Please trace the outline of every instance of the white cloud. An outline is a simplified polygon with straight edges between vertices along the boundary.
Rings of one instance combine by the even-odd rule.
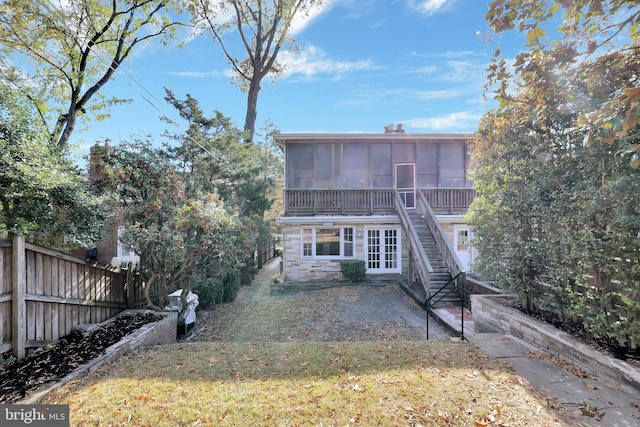
[[[329,11],[335,4],[335,0],[326,0],[319,3],[315,3],[311,8],[303,13],[298,13],[292,20],[289,33],[294,36],[300,33],[317,18],[324,13]]]
[[[458,0],[422,0],[416,5],[413,6],[418,10],[428,15],[432,15],[439,12],[444,11]]]
[[[442,76],[444,80],[456,82],[467,82],[475,80],[479,77],[484,81],[484,71],[485,65],[463,61],[447,61],[446,64],[447,69],[446,73]]]
[[[420,129],[427,129],[439,131],[472,131],[476,129],[481,117],[482,116],[469,113],[470,112],[457,112],[438,117],[424,118],[417,118],[401,121],[405,126]]]
[[[337,105],[343,107],[374,105],[381,103],[388,105],[395,104],[401,104],[407,101],[416,100],[424,101],[425,100],[450,99],[465,95],[465,92],[457,90],[418,91],[411,89],[377,89],[367,86],[358,89],[351,93],[349,97],[342,99]]]
[[[373,64],[371,59],[355,61],[336,61],[326,57],[326,53],[321,49],[314,46],[310,46],[295,54],[290,51],[284,51],[279,54],[278,58],[278,62],[285,67],[284,76],[302,75],[307,78],[311,78],[318,75],[331,75],[335,78],[339,78],[348,73],[356,71],[369,70],[379,68]]]
[[[414,93],[419,99],[429,100],[436,99],[449,99],[464,95],[464,92],[457,90],[439,90],[435,91],[418,91]]]
[[[165,74],[189,78],[207,78],[212,77],[219,78],[224,77],[229,78],[232,74],[230,69],[222,71],[215,70],[211,71],[176,71],[166,72]]]
[[[434,65],[428,65],[430,66],[425,66],[414,69],[406,70],[407,71],[402,71],[403,73],[412,74],[431,74],[436,73],[439,69],[439,67]]]

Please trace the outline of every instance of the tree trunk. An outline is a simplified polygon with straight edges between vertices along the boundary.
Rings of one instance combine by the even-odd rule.
[[[257,117],[257,109],[258,97],[260,89],[260,80],[254,79],[251,83],[249,89],[247,97],[247,106],[245,122],[244,128],[245,132],[245,142],[253,142],[255,131],[255,125]]]
[[[160,311],[163,309],[159,307],[154,304],[151,298],[150,292],[151,290],[152,285],[155,280],[157,276],[154,274],[152,274],[145,283],[144,289],[145,299],[146,299],[147,307],[153,310]]]

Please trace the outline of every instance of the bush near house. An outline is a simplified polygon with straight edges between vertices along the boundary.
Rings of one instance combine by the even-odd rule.
[[[571,118],[557,114],[547,118],[547,130],[531,131],[539,117],[526,114],[527,102],[522,101],[485,117],[481,125],[484,138],[477,140],[474,155],[474,182],[480,195],[471,206],[467,218],[475,233],[474,244],[480,254],[475,263],[475,271],[505,290],[519,294],[527,311],[552,313],[559,322],[582,329],[587,335],[632,355],[640,345],[640,238],[640,175],[620,153],[626,148],[626,141],[602,144],[583,145],[583,135],[567,135],[566,130],[571,125]]]
[[[224,295],[224,286],[220,277],[213,277],[201,281],[194,285],[193,291],[198,295],[199,301],[198,310],[206,310],[222,302]]]
[[[607,341],[623,350],[640,348],[640,124],[639,92],[636,83],[635,20],[618,20],[618,13],[637,6],[637,2],[598,2],[597,7],[583,8],[581,2],[550,1],[542,7],[538,2],[497,2],[492,2],[486,18],[495,33],[516,29],[527,34],[528,48],[517,55],[515,61],[502,59],[499,48],[488,71],[487,92],[492,91],[498,107],[486,112],[479,126],[472,159],[474,184],[479,196],[471,206],[467,219],[474,229],[475,245],[480,255],[475,262],[475,270],[504,289],[519,293],[527,310],[554,314],[562,324],[573,323],[595,338]],[[556,18],[564,21],[554,38],[546,38],[544,27]],[[609,44],[608,32],[623,35],[611,50]]]
[[[345,278],[355,282],[360,282],[364,279],[366,270],[365,261],[361,260],[345,260],[340,262],[341,272]]]
[[[198,310],[205,310],[211,308],[217,304],[231,302],[235,300],[241,286],[240,278],[242,274],[237,270],[227,270],[217,274],[213,277],[208,278],[200,281],[195,284],[193,290],[198,295],[199,301]]]
[[[241,273],[237,270],[228,270],[223,274],[222,279],[224,289],[223,302],[230,302],[234,301],[238,293],[241,286]]]

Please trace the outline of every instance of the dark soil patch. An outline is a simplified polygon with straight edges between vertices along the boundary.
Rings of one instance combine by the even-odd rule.
[[[160,320],[161,316],[151,313],[141,313],[120,316],[91,332],[84,332],[75,330],[70,334],[44,350],[30,355],[19,361],[5,364],[0,366],[0,403],[4,404],[14,402],[23,398],[29,393],[45,385],[63,378],[77,368],[99,356],[110,346],[117,343],[124,337],[146,324]]]

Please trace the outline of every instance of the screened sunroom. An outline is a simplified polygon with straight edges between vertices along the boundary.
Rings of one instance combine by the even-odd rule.
[[[399,194],[406,207],[410,209],[415,206],[416,191],[423,191],[436,213],[460,213],[467,208],[475,194],[472,188],[473,184],[468,174],[469,162],[469,142],[473,136],[469,134],[434,134],[422,135],[398,133],[383,133],[379,134],[277,134],[276,139],[285,149],[285,216],[332,215],[358,215],[391,214],[395,212],[395,189]]]

